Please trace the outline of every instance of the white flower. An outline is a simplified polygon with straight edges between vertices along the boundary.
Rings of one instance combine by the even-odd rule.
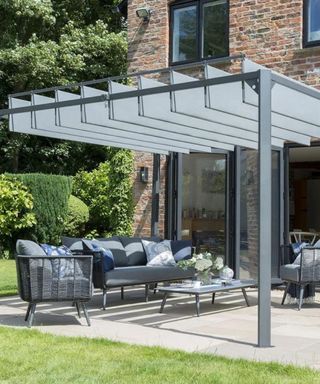
[[[219,270],[220,269],[222,269],[224,265],[224,261],[222,257],[217,257],[215,261],[215,268]]]

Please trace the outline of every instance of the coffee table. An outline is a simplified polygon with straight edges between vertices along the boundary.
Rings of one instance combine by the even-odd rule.
[[[212,293],[212,304],[214,304],[215,296],[216,292],[231,291],[229,290],[241,289],[246,302],[247,306],[251,306],[250,305],[245,289],[256,286],[256,280],[231,280],[230,282],[220,281],[216,281],[209,285],[203,285],[199,287],[195,286],[194,282],[189,283],[173,284],[166,286],[158,288],[159,292],[164,292],[163,298],[159,312],[162,313],[168,296],[170,293],[189,294],[195,296],[196,309],[196,313],[199,318],[200,312],[200,295]]]

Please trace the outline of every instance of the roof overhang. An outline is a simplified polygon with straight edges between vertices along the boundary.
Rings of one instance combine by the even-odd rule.
[[[9,125],[11,131],[42,136],[127,148],[164,154],[170,151],[185,153],[192,151],[210,152],[214,148],[233,150],[235,145],[258,150],[259,102],[260,87],[259,82],[260,70],[270,71],[245,58],[242,62],[242,73],[236,74],[228,73],[214,67],[215,62],[200,63],[203,71],[200,79],[181,73],[181,68],[158,70],[158,78],[167,74],[169,81],[165,83],[150,77],[150,72],[154,75],[156,71],[143,72],[125,76],[136,83],[136,87],[123,84],[125,77],[112,78],[9,95],[9,109],[0,111],[0,114],[10,114]],[[309,145],[311,137],[320,137],[320,124],[319,91],[271,71],[271,124],[271,138],[273,147],[282,147],[285,141]]]

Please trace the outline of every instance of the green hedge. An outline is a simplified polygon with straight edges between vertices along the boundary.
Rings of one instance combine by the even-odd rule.
[[[33,211],[36,217],[36,224],[32,229],[30,236],[39,242],[46,242],[55,244],[60,242],[60,238],[63,232],[68,209],[68,200],[71,193],[72,185],[72,179],[66,176],[42,174],[38,173],[32,173],[28,174],[11,174],[7,176],[16,178],[26,185],[33,197],[34,208]]]
[[[85,233],[85,225],[89,219],[89,209],[87,205],[81,200],[75,196],[71,195],[68,202],[68,212],[65,223],[64,234],[68,236],[79,237],[83,236]]]

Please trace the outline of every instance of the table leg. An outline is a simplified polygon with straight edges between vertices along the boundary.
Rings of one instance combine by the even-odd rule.
[[[244,287],[243,289],[242,287],[242,292],[247,305],[249,308],[250,305],[247,294]]]
[[[196,305],[196,309],[197,317],[201,316],[200,315],[200,299],[199,294],[197,294],[195,295]]]
[[[212,304],[214,304],[215,298],[215,292],[213,292],[212,295]]]
[[[162,313],[165,305],[166,303],[167,298],[168,294],[169,293],[165,292],[163,297],[159,313]]]

